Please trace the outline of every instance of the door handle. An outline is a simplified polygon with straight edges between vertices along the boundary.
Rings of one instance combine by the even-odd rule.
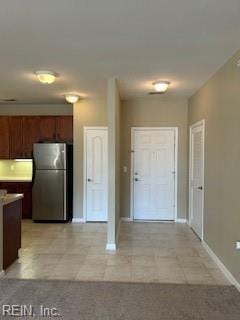
[[[136,178],[134,179],[136,182],[141,181],[140,179]]]
[[[89,178],[88,177],[87,181],[90,182],[93,180]]]
[[[201,186],[198,187],[199,190],[203,190],[203,187]]]

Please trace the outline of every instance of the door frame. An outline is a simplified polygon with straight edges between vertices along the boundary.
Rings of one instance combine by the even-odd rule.
[[[134,171],[134,132],[140,130],[145,130],[147,131],[152,130],[156,130],[163,131],[170,130],[174,131],[175,136],[174,147],[174,159],[175,167],[174,165],[175,176],[174,197],[174,206],[175,204],[174,216],[175,216],[173,221],[177,221],[178,217],[178,143],[179,145],[178,134],[179,128],[177,127],[166,127],[162,126],[164,127],[131,127],[131,160],[130,181],[130,221],[134,221],[134,177],[133,179]],[[141,220],[145,222],[149,220]],[[158,220],[156,221],[160,221],[162,220]],[[151,222],[153,222],[152,219]]]
[[[204,215],[205,185],[205,179],[204,181],[205,173],[205,125],[205,119],[203,119],[193,124],[189,127],[189,212],[188,223],[191,228],[192,210],[192,202],[191,191],[192,163],[192,157],[193,153],[192,146],[192,133],[193,129],[197,127],[202,126],[203,132],[203,154],[202,152],[203,157],[203,161],[202,180],[203,189],[202,202],[202,227],[200,239],[203,240],[204,238]]]
[[[108,127],[106,126],[84,126],[83,129],[83,221],[86,222],[87,222],[87,134],[88,130],[107,130],[108,133]]]

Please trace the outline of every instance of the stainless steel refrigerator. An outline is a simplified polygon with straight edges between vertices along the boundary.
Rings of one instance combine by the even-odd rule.
[[[63,143],[38,143],[33,145],[33,220],[45,222],[54,221],[68,221],[72,219],[73,187],[73,146]]]

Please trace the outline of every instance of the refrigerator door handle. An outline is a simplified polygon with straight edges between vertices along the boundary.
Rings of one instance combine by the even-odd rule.
[[[64,196],[63,202],[64,200],[64,220],[67,220],[67,172],[68,171],[64,170],[64,184],[63,188]]]
[[[32,161],[32,186],[34,184],[36,173],[36,169],[35,160],[33,156]]]

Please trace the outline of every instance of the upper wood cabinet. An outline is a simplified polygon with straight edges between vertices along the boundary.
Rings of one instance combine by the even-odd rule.
[[[56,119],[56,137],[57,141],[66,142],[72,142],[73,140],[73,117],[71,116],[57,116]]]
[[[40,117],[34,116],[26,116],[28,117],[23,117],[23,132],[24,152],[24,157],[27,158],[32,158],[33,144],[39,142],[40,138],[40,129],[39,131],[40,125]]]
[[[8,117],[4,116],[1,116],[0,119],[0,159],[9,159],[10,152],[9,147],[9,128]]]
[[[56,140],[56,117],[52,116],[41,116],[39,120],[39,140],[40,142],[45,141],[45,142],[47,141],[51,142]]]
[[[19,116],[9,117],[9,126],[10,146],[10,158],[12,159],[23,158],[25,157],[24,153],[23,136],[23,117]]]
[[[6,117],[2,117],[0,117],[0,135],[1,139],[0,148],[0,159],[11,159],[32,158],[33,144],[39,142],[73,142],[73,116],[12,116]]]

